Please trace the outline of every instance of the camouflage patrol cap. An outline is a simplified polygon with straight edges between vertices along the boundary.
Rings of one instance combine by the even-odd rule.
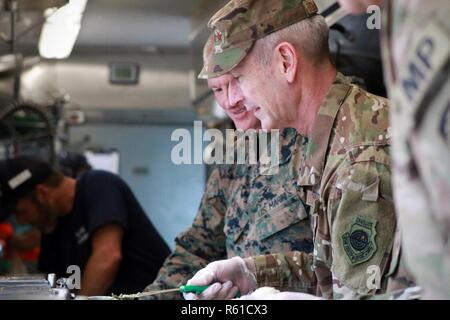
[[[318,8],[313,0],[232,0],[215,14],[210,20],[208,24],[209,28],[213,29],[213,34],[214,48],[212,53],[205,62],[204,67],[199,76],[200,79],[208,79],[218,77],[230,71],[240,63],[248,53],[256,41],[272,33],[296,23],[317,14]]]

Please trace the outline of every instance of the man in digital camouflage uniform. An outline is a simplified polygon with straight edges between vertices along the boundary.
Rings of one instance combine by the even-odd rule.
[[[390,130],[388,120],[389,106],[387,100],[368,93],[352,84],[342,75],[338,73],[330,61],[328,45],[328,29],[323,18],[317,15],[317,8],[314,2],[309,0],[286,1],[280,0],[232,0],[211,18],[209,25],[215,33],[215,57],[204,68],[201,77],[212,78],[231,73],[235,79],[230,81],[230,95],[240,91],[247,110],[252,110],[261,121],[263,129],[294,127],[305,137],[303,159],[297,163],[299,196],[308,206],[313,223],[314,254],[296,252],[261,255],[244,259],[236,258],[212,263],[197,273],[188,283],[194,285],[212,285],[196,298],[209,299],[218,291],[223,290],[223,283],[231,281],[234,285],[230,290],[244,294],[263,286],[281,288],[292,282],[317,280],[318,286],[316,295],[328,299],[361,298],[385,292],[389,276],[396,272],[391,267],[396,221],[392,196],[389,149],[390,145]],[[193,294],[185,297],[191,299]]]
[[[344,7],[355,13],[362,13],[371,4],[382,6],[384,18],[382,31],[383,37],[382,44],[386,81],[393,108],[391,113],[393,141],[394,179],[394,191],[399,223],[402,234],[404,253],[406,264],[418,283],[423,289],[423,298],[450,299],[450,104],[450,2],[446,0],[433,0],[429,1],[409,0],[384,1],[378,0],[339,0]]]
[[[277,174],[265,174],[264,165],[260,162],[256,165],[243,164],[231,165],[226,164],[220,165],[213,171],[208,181],[202,201],[192,226],[176,238],[176,246],[174,252],[167,258],[156,279],[145,291],[157,291],[162,289],[175,288],[186,283],[196,272],[212,261],[238,256],[245,257],[273,252],[280,252],[296,250],[308,253],[313,249],[310,221],[304,204],[297,194],[297,185],[298,173],[294,168],[302,156],[299,151],[303,140],[294,129],[285,129],[280,134],[279,166]],[[243,130],[260,127],[260,123],[251,112],[246,111],[240,99],[228,95],[228,85],[231,75],[224,75],[207,82],[213,91],[216,99],[234,122],[237,128]],[[314,292],[315,284],[314,280],[294,282],[285,286],[284,290]],[[210,41],[205,47],[204,61],[211,58],[214,43]],[[154,296],[155,299],[182,299],[180,294]],[[215,298],[224,299],[234,297],[226,293],[216,292]]]

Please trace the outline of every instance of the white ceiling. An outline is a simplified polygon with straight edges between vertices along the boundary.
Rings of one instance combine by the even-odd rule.
[[[188,35],[190,31],[190,22],[193,9],[199,0],[89,0],[83,20],[80,35],[77,43],[78,47],[104,47],[135,46],[188,47]]]
[[[133,50],[137,48],[144,51],[147,47],[174,48],[189,48],[189,35],[192,31],[193,16],[207,7],[214,7],[213,3],[220,4],[226,0],[88,0],[80,34],[75,49],[87,49],[105,48],[122,50],[126,48]],[[20,51],[30,51],[35,54],[41,26],[37,25],[27,36],[23,37],[18,46]],[[35,12],[22,12],[17,23],[18,33],[28,28],[41,19],[43,13]],[[0,34],[9,35],[9,14],[0,11]],[[336,0],[317,0],[320,7],[325,7]],[[8,53],[8,48],[4,43],[0,43],[0,54]]]
[[[148,46],[186,48],[188,47],[188,36],[191,30],[191,19],[193,10],[198,7],[201,0],[89,0],[83,18],[81,31],[75,48],[124,48],[128,47],[135,48],[144,48]],[[17,22],[18,35],[35,24],[31,32],[22,38],[18,44],[18,50],[30,54],[37,54],[37,45],[40,33],[42,12],[35,11],[31,12],[20,12]],[[10,15],[6,12],[0,10],[0,35],[7,38],[10,34]],[[0,41],[0,55],[8,53],[9,49],[5,42]]]

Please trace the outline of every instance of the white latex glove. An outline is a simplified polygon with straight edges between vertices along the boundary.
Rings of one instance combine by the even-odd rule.
[[[281,292],[273,288],[265,287],[258,289],[249,295],[243,296],[239,300],[321,300],[321,298],[313,295],[296,292]]]
[[[215,283],[202,293],[198,296],[193,293],[183,293],[184,299],[187,300],[230,300],[236,297],[236,296],[239,291],[238,287],[233,286],[233,282],[229,281],[223,284],[219,283]]]
[[[184,297],[188,300],[199,299],[204,300],[231,299],[235,297],[238,291],[241,294],[247,294],[255,290],[257,285],[255,275],[251,272],[242,258],[239,257],[235,257],[227,260],[216,261],[209,264],[203,269],[197,272],[187,283],[189,285],[201,286],[210,285],[210,287],[201,294],[197,296],[193,294],[185,294]]]

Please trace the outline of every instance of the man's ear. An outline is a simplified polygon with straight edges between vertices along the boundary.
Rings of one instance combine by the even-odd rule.
[[[275,49],[275,54],[277,58],[276,61],[284,78],[285,78],[288,83],[293,83],[296,77],[298,69],[298,54],[296,49],[291,43],[287,42],[281,42]]]
[[[41,201],[46,200],[48,199],[51,192],[50,187],[45,184],[38,184],[35,188],[35,194],[38,200]]]

